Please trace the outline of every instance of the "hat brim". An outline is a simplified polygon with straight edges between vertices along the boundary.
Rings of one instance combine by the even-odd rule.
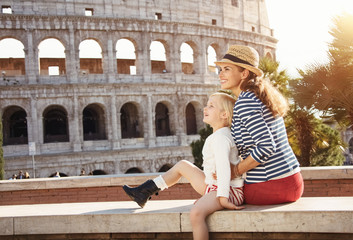
[[[242,63],[234,62],[228,59],[222,59],[222,60],[214,62],[217,65],[225,63],[228,63],[242,67],[249,70],[250,71],[254,73],[259,77],[261,77],[263,75],[263,71],[260,69],[247,64]]]

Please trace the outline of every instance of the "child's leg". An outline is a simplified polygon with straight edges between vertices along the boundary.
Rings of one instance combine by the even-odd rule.
[[[218,210],[220,210],[224,208],[220,205],[219,201],[216,196],[217,192],[216,191],[212,191],[206,194],[197,201],[191,210],[190,215],[190,220],[192,225],[193,233],[194,240],[200,240],[198,239],[205,240],[209,239],[208,225],[207,227],[206,220],[207,216]]]
[[[186,160],[181,160],[170,169],[161,176],[164,180],[167,186],[169,187],[177,183],[182,176],[186,178],[191,184],[194,189],[200,194],[203,195],[206,187],[205,180],[205,176],[203,171],[193,164]]]
[[[144,183],[134,188],[124,185],[123,188],[127,195],[141,207],[143,208],[150,196],[156,193],[160,190],[164,190],[164,189],[177,183],[179,179],[183,176],[190,182],[192,186],[198,193],[203,194],[206,187],[205,180],[205,176],[202,170],[186,160],[182,160],[175,165],[161,176],[158,177],[152,180],[148,180]]]

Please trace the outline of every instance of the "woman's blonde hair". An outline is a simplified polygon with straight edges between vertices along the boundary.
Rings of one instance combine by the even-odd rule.
[[[227,92],[222,90],[219,91],[214,93],[209,97],[215,96],[219,96],[221,101],[220,102],[220,107],[226,112],[227,116],[227,126],[230,127],[231,125],[233,112],[233,108],[236,101],[236,100],[233,94]]]

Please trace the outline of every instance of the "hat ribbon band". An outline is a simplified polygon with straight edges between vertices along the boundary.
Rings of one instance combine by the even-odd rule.
[[[222,58],[230,60],[234,62],[246,64],[254,67],[254,65],[250,64],[250,63],[235,56],[228,54],[227,54]]]

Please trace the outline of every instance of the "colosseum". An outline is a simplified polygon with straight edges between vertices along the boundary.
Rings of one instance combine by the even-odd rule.
[[[202,110],[210,93],[218,89],[219,85],[214,60],[221,58],[230,44],[240,44],[252,46],[260,53],[260,57],[268,56],[275,59],[276,40],[269,25],[265,0],[108,0],[104,1],[40,0],[2,0],[0,18],[0,113],[3,125],[3,146],[5,162],[5,174],[7,178],[20,170],[28,172],[33,177],[47,177],[56,172],[70,176],[79,175],[82,168],[87,172],[101,170],[108,174],[119,174],[137,172],[153,172],[164,171],[181,159],[193,160],[190,143],[199,138],[198,131],[204,127]]]

